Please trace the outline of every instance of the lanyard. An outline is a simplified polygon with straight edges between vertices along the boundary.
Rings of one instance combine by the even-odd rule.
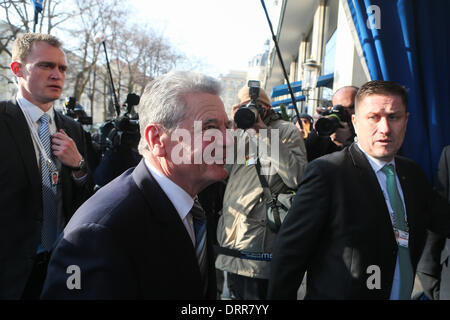
[[[22,109],[24,115],[31,132],[31,136],[33,140],[36,144],[39,150],[40,154],[44,159],[47,166],[51,169],[56,168],[56,166],[52,160],[47,154],[43,145],[35,129],[34,123],[33,122],[30,117],[30,116],[27,111]],[[19,100],[18,103],[20,103]]]

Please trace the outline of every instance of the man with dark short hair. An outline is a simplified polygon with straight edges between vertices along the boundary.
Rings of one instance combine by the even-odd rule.
[[[379,299],[406,300],[411,298],[416,267],[425,243],[427,228],[445,236],[450,237],[450,205],[434,191],[420,167],[410,160],[396,155],[402,145],[409,115],[407,111],[408,100],[406,90],[394,82],[377,80],[366,83],[360,88],[356,97],[356,111],[352,118],[358,141],[343,150],[312,161],[308,166],[290,210],[280,230],[274,250],[269,287],[269,299],[295,299],[298,288],[306,270],[307,286],[306,299]]]
[[[341,105],[345,111],[347,111],[350,117],[355,113],[355,97],[359,87],[351,86],[345,86],[338,89],[333,95],[332,99],[332,103],[333,107]],[[330,135],[331,140],[338,146],[343,147],[347,146],[353,143],[355,135],[354,129],[352,123],[349,121],[341,121],[341,127],[334,132]]]
[[[72,119],[54,110],[53,102],[60,98],[64,85],[67,66],[66,57],[60,41],[50,34],[26,33],[18,37],[13,44],[11,68],[18,81],[18,94],[12,100],[0,102],[0,146],[2,153],[0,160],[0,299],[38,299],[47,269],[48,260],[56,239],[75,211],[92,193],[92,180],[85,161],[86,151],[86,142],[82,127]]]
[[[348,111],[351,116],[355,113],[355,99],[358,89],[358,87],[352,86],[345,86],[340,88],[333,94],[332,101],[333,106],[337,105],[341,105]]]

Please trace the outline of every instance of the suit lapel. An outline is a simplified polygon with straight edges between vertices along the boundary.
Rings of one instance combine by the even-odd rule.
[[[162,225],[168,232],[163,233],[164,238],[164,246],[169,248],[167,253],[183,257],[183,265],[196,271],[195,273],[198,277],[196,283],[201,283],[201,277],[194,246],[188,233],[176,210],[164,192],[148,170],[143,158],[132,173],[134,181],[142,192],[150,208],[152,208],[152,214]]]
[[[5,112],[9,119],[6,123],[12,133],[12,137],[15,141],[15,145],[17,146],[22,157],[23,162],[31,184],[40,187],[41,180],[39,170],[36,159],[36,155],[29,128],[23,112],[15,101],[10,101],[10,104],[6,108],[6,112]]]
[[[58,112],[55,110],[54,109],[54,114],[55,124],[58,132],[62,127],[67,134],[69,136],[73,138],[74,136],[72,132],[72,125],[69,123],[67,123],[63,116]]]
[[[159,185],[148,170],[144,162],[143,158],[134,170],[132,174],[134,180],[138,187],[142,192],[144,196],[150,207],[157,209],[154,213],[155,217],[160,221],[166,223],[172,223],[176,220],[179,220],[184,229],[184,227],[182,223],[176,210],[168,198]]]
[[[395,245],[396,242],[389,213],[383,193],[375,173],[372,168],[369,162],[364,154],[354,142],[349,148],[349,150],[353,163],[358,170],[361,181],[361,185],[365,186],[370,195],[371,203],[370,205],[374,207],[377,215],[377,221],[379,221],[378,228],[382,229],[379,234],[385,237],[386,234],[390,234],[390,242]]]

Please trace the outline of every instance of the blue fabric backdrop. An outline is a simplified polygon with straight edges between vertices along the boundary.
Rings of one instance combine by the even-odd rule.
[[[450,144],[450,101],[449,97],[450,87],[449,81],[450,71],[449,57],[450,27],[450,0],[347,0],[372,80],[378,79],[395,81],[405,86],[409,92],[409,110],[410,114],[407,131],[402,151],[403,155],[414,160],[424,169],[430,180],[434,179],[438,161],[443,147]],[[379,30],[373,24],[367,27],[367,20],[375,22],[374,11],[369,7],[373,5],[379,6],[380,19]]]

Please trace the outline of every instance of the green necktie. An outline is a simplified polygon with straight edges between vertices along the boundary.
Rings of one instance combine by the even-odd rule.
[[[392,165],[385,165],[381,170],[386,176],[386,185],[391,207],[394,212],[394,226],[396,229],[409,232],[405,218],[405,213],[402,201],[398,189],[394,169]],[[414,274],[410,258],[409,247],[408,248],[398,245],[398,253],[400,272],[400,300],[410,300],[414,281]]]

